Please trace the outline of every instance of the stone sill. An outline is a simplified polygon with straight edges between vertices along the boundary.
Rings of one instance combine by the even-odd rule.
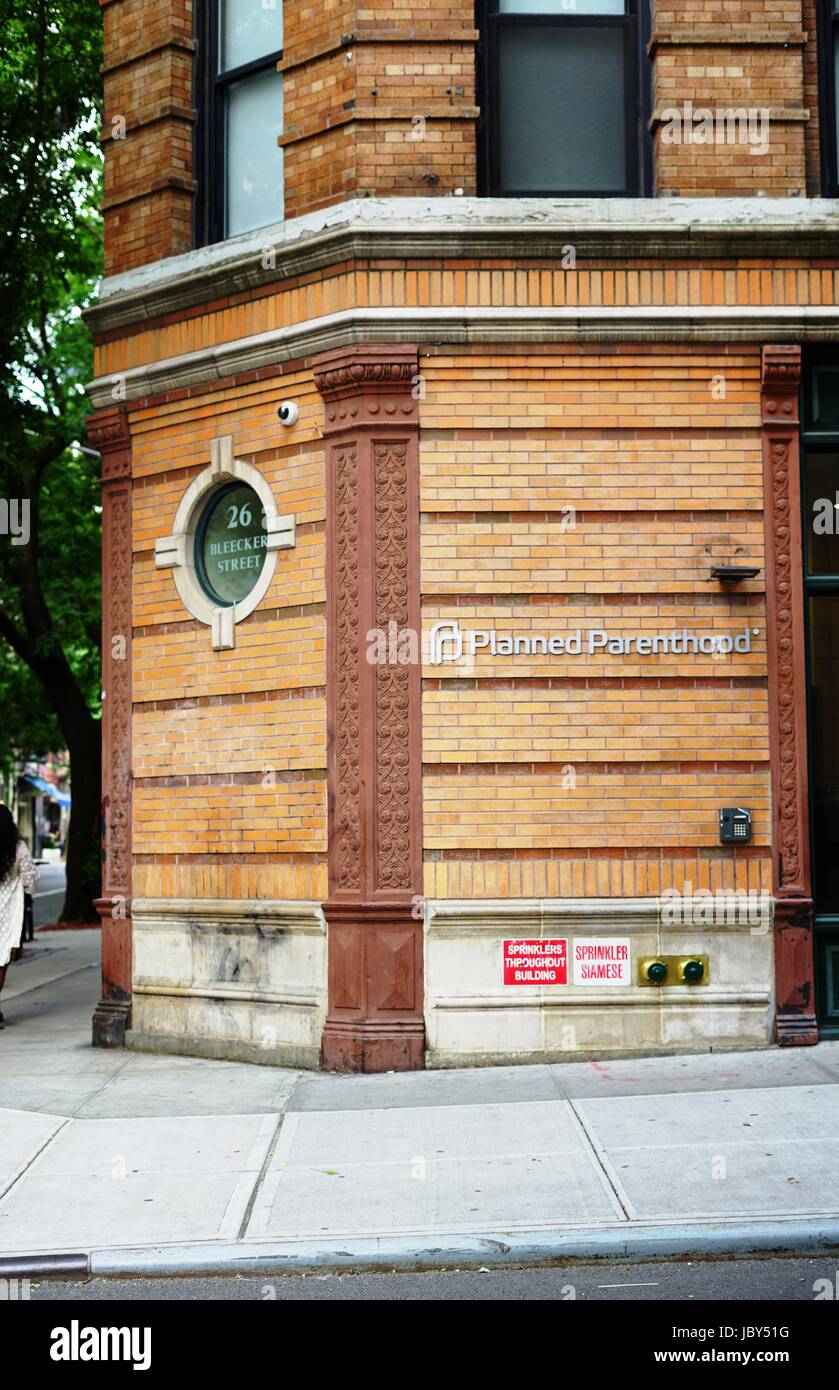
[[[805,258],[835,256],[839,226],[839,200],[796,198],[694,198],[620,199],[487,198],[442,196],[356,199],[110,277],[101,282],[99,303],[85,313],[94,334],[104,334],[200,304],[241,294],[355,258],[420,259],[475,258],[556,260],[570,243],[580,259],[692,258],[760,256]],[[276,254],[264,258],[267,247]]]

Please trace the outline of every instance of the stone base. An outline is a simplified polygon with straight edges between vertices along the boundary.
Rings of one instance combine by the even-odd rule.
[[[372,1022],[362,1023],[348,1023],[328,1021],[324,1030],[322,1048],[322,1064],[324,1069],[345,1072],[367,1073],[423,1069],[425,1063],[425,1048],[424,1027],[422,1022],[400,1026]]]
[[[813,1016],[797,1019],[786,1016],[779,1016],[776,1025],[776,1039],[779,1046],[810,1046],[818,1044],[820,1040],[819,1028]]]
[[[291,1069],[318,1069],[320,1061],[320,1048],[279,1044],[273,1047],[258,1046],[234,1040],[175,1036],[162,1033],[145,1033],[132,1029],[125,1034],[125,1046],[128,1050],[145,1053],[198,1057],[221,1061],[240,1062]]]
[[[94,1012],[92,1022],[92,1046],[103,1048],[118,1048],[124,1046],[127,1030],[130,1025],[131,1013],[131,1001],[124,1003],[102,999]]]
[[[135,900],[133,906],[134,938],[133,1023],[127,1045],[133,1048],[286,1066],[317,1066],[326,1007],[326,926],[318,903],[261,900]]]
[[[374,1072],[421,1069],[424,1065],[425,1033],[423,1015],[423,922],[415,916],[411,902],[357,901],[330,901],[323,905],[328,926],[330,1011],[323,1034],[322,1064],[325,1069],[352,1072]]]
[[[663,921],[659,899],[430,901],[426,905],[426,1014],[429,1067],[473,1066],[662,1055],[720,1050],[758,1049],[772,1044],[774,1018],[772,898],[760,899],[757,920],[714,926],[690,926]],[[503,941],[510,938],[566,938],[570,955],[575,937],[627,938],[631,949],[631,981],[622,985],[574,986],[570,960],[567,986],[504,986],[502,968]],[[637,985],[637,959],[660,955],[708,955],[709,983],[697,986],[670,985],[658,989]]]
[[[427,1070],[521,1066],[586,1062],[590,1064],[594,1058],[593,1051],[577,1052],[555,1049],[524,1054],[518,1053],[509,1054],[461,1053],[452,1052],[440,1053],[430,1050],[426,1052],[425,1063]],[[636,1049],[597,1049],[596,1061],[637,1060],[660,1057],[681,1056],[698,1056],[723,1053],[752,1052],[773,1049],[773,1042],[764,1040],[756,1044],[748,1041],[725,1044],[643,1047]]]

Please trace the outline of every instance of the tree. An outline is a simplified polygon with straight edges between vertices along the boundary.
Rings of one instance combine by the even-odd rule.
[[[0,533],[0,626],[0,660],[21,662],[37,680],[70,754],[73,801],[67,850],[67,889],[63,920],[94,920],[93,901],[99,890],[100,739],[99,735],[100,515],[97,460],[81,445],[89,405],[83,388],[92,375],[92,347],[80,311],[94,296],[101,269],[99,94],[102,47],[99,0],[0,0],[0,280],[4,307],[0,325]]]
[[[45,702],[43,689],[35,676],[12,652],[0,662],[0,728],[3,732],[0,741],[0,788],[7,803],[13,802],[16,784],[25,764],[31,761],[43,761],[50,753],[64,748],[63,738],[54,715]]]

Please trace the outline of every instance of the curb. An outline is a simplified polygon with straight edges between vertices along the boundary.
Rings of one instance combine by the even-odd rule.
[[[83,1254],[51,1254],[0,1258],[0,1277],[124,1277],[293,1273],[308,1271],[400,1270],[541,1265],[564,1261],[629,1260],[769,1254],[832,1254],[839,1251],[839,1218],[795,1219],[733,1223],[698,1223],[687,1226],[641,1225],[590,1230],[572,1229],[540,1232],[364,1237],[311,1241],[198,1243],[130,1248],[106,1248]]]
[[[0,1257],[0,1279],[13,1279],[47,1277],[60,1278],[89,1278],[90,1258],[87,1254],[73,1254],[61,1253],[57,1254]]]

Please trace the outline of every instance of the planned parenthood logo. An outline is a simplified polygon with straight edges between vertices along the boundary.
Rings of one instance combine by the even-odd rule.
[[[546,655],[577,657],[602,655],[619,657],[699,654],[718,657],[738,653],[751,653],[753,637],[759,635],[759,629],[746,628],[737,635],[693,631],[684,629],[663,633],[641,633],[615,634],[603,629],[577,630],[562,635],[540,634],[505,634],[494,630],[464,629],[455,620],[434,624],[428,635],[426,660],[431,665],[454,663],[481,655],[515,657]]]

